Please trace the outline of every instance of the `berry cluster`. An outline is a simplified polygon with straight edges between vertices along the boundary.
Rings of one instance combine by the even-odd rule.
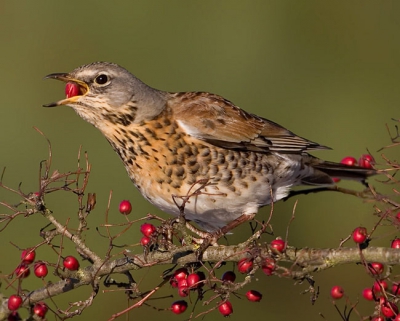
[[[351,156],[344,157],[341,161],[340,163],[345,165],[352,166],[357,166],[369,169],[372,169],[375,164],[375,161],[372,155],[368,154],[365,154],[361,155],[357,163],[357,159]],[[339,182],[341,178],[333,178],[334,182]]]
[[[203,287],[205,280],[205,276],[203,272],[195,272],[189,273],[186,268],[180,268],[175,270],[173,274],[170,278],[170,285],[178,290],[178,296],[185,297],[189,296],[189,292],[199,290]],[[176,314],[180,314],[184,312],[188,306],[186,301],[180,300],[181,301],[176,301],[172,303],[171,307],[171,311]]]
[[[374,278],[374,282],[371,286],[364,289],[361,294],[364,299],[375,303],[376,307],[375,311],[378,315],[369,320],[376,321],[383,321],[387,320],[396,321],[400,321],[400,313],[397,305],[400,295],[400,283],[396,281],[393,281],[389,292],[388,276],[384,276],[384,272],[385,268],[383,264],[379,262],[371,262],[365,264],[368,274]],[[362,248],[361,245],[368,245],[369,237],[367,229],[363,227],[356,227],[351,236],[354,242]],[[331,288],[331,297],[336,300],[341,299],[344,295],[344,289],[340,286],[336,285]],[[396,249],[400,249],[400,238],[395,238],[391,243],[391,248]],[[395,218],[400,217],[400,211]]]
[[[36,277],[43,279],[47,276],[48,272],[48,264],[42,261],[35,261],[36,257],[36,252],[34,248],[29,248],[21,251],[21,260],[19,265],[15,269],[13,274],[21,281],[26,278],[30,275],[30,269],[33,265],[33,270]],[[23,295],[17,294],[12,294],[8,299],[7,305],[9,310],[13,312],[9,316],[8,320],[21,320],[17,311],[21,306],[24,300]],[[77,259],[73,256],[66,256],[63,261],[63,267],[68,270],[74,271],[79,269],[79,263]],[[41,318],[44,318],[48,310],[47,305],[43,302],[39,302],[34,305],[32,310],[34,314]]]
[[[208,281],[217,281],[215,280],[206,280],[206,275],[202,272],[195,272],[189,273],[188,268],[180,268],[175,270],[169,280],[171,286],[177,289],[179,296],[184,297],[189,296],[191,291],[197,291],[199,296],[202,297],[204,284]],[[223,288],[227,289],[235,285],[236,275],[234,271],[229,270],[224,272],[221,278],[222,286],[219,291],[215,286],[211,286],[215,291],[219,292],[224,299],[218,305],[218,311],[225,317],[233,313],[233,304],[225,297]],[[242,274],[248,274],[252,272],[256,264],[254,259],[246,257],[239,260],[237,264],[238,271]],[[276,263],[274,258],[271,256],[261,260],[256,263],[262,266],[261,267],[265,274],[269,276],[273,274],[276,268]],[[279,255],[283,253],[286,247],[286,242],[279,238],[277,238],[269,243],[272,255]],[[170,309],[173,313],[178,314],[184,313],[188,306],[188,303],[184,300],[180,300],[172,303]],[[249,290],[245,295],[248,300],[252,302],[259,302],[262,298],[262,294],[255,290]]]

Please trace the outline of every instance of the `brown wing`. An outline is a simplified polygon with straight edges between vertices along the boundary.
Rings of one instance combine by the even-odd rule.
[[[188,92],[186,93],[172,93],[169,102],[171,108],[175,119],[184,131],[188,134],[202,140],[224,148],[268,152],[272,151],[288,153],[300,153],[307,150],[328,149],[329,148],[310,141],[298,136],[281,126],[273,122],[255,115],[248,113],[236,106],[231,102],[220,96],[208,93],[200,92]]]

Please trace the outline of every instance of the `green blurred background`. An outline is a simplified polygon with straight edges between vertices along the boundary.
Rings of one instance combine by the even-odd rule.
[[[332,147],[333,151],[318,152],[316,156],[338,161],[345,155],[358,156],[368,148],[379,161],[377,149],[390,143],[385,124],[393,126],[392,117],[398,118],[400,33],[400,3],[393,1],[272,1],[268,0],[256,1],[47,1],[39,0],[21,2],[8,0],[0,2],[1,71],[0,144],[1,150],[0,167],[7,166],[4,182],[14,188],[21,182],[24,192],[37,191],[39,162],[47,157],[47,142],[32,127],[37,126],[51,141],[53,148],[53,169],[66,172],[75,168],[79,145],[88,153],[93,168],[88,192],[97,192],[98,204],[89,221],[91,229],[86,236],[88,244],[103,256],[107,249],[107,240],[100,238],[93,228],[104,223],[109,190],[114,190],[110,216],[114,223],[122,221],[116,207],[121,199],[130,199],[134,204],[135,212],[131,217],[140,217],[149,212],[164,215],[144,200],[129,180],[119,159],[99,132],[79,118],[69,107],[46,109],[41,105],[64,97],[64,85],[53,81],[44,81],[43,77],[49,73],[69,71],[80,65],[96,61],[110,61],[122,65],[151,86],[168,91],[207,91],[220,94],[246,110],[275,121],[304,137]],[[314,275],[321,294],[315,305],[311,305],[308,294],[301,295],[308,285],[293,285],[294,281],[257,274],[257,279],[243,293],[251,288],[261,291],[264,296],[260,305],[233,297],[234,313],[230,320],[242,320],[247,317],[274,320],[321,320],[320,312],[329,320],[338,320],[339,316],[329,299],[329,289],[336,284],[342,285],[353,302],[359,297],[363,288],[372,285],[361,266],[341,267]],[[296,247],[334,247],[359,224],[372,228],[374,222],[372,206],[352,197],[326,193],[298,198],[296,217],[290,228],[289,242]],[[13,242],[22,247],[33,246],[41,241],[37,231],[47,223],[40,217],[18,218],[1,234],[0,270],[4,273],[11,272],[19,260],[19,254],[9,242]],[[110,315],[128,307],[123,291],[100,294],[91,307],[75,320],[106,320]],[[47,203],[61,222],[75,216],[77,209],[76,199],[71,194],[57,193],[46,198]],[[284,236],[295,201],[277,204],[272,224],[276,235]],[[150,321],[166,317],[182,321],[190,314],[176,316],[145,306],[132,312],[129,319]],[[144,291],[156,286],[163,267],[134,274]],[[60,308],[67,308],[67,302],[86,299],[90,292],[88,287],[54,298]],[[119,243],[136,243],[140,238],[138,228],[133,228]],[[229,241],[236,242],[244,239],[249,232],[247,226],[237,229]],[[38,249],[39,258],[55,262],[55,254],[45,247]],[[153,307],[166,308],[178,296],[149,302]],[[32,277],[24,281],[23,288],[35,289],[41,285],[41,281]],[[373,305],[360,301],[359,310],[364,316],[373,312]],[[382,238],[375,241],[374,245],[388,245],[392,236],[381,233]],[[15,201],[15,196],[0,189],[0,200]],[[223,318],[216,311],[205,317],[210,320]],[[259,213],[258,219],[266,218],[269,207]],[[10,296],[14,290],[4,290],[4,284],[0,291]],[[172,292],[167,288],[159,295],[167,295]],[[65,254],[75,252],[68,245]],[[390,150],[386,155],[395,156]]]

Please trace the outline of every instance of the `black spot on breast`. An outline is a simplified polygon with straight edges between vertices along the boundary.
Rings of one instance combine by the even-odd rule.
[[[206,148],[204,148],[201,152],[201,156],[204,157],[209,156],[210,154],[210,149]]]
[[[137,154],[135,150],[131,145],[129,148],[129,151],[131,155],[135,155],[136,157]]]
[[[147,127],[145,129],[146,133],[148,133],[152,138],[156,138],[157,137],[156,133]]]
[[[172,169],[171,167],[167,167],[163,169],[165,175],[167,175],[169,177],[173,176],[172,175]]]
[[[238,164],[236,160],[232,161],[230,164],[230,168],[232,169],[236,169]]]
[[[134,118],[129,115],[125,114],[120,114],[122,115],[117,116],[117,123],[118,123],[124,126],[128,126],[130,124],[133,119]],[[129,120],[130,117],[132,120]]]
[[[163,120],[164,126],[170,126],[171,124],[170,120],[168,118],[164,118]]]
[[[146,156],[147,159],[150,155],[144,150],[143,150],[141,146],[139,146],[139,147],[139,155],[144,156]]]
[[[130,135],[136,137],[134,138],[139,138],[139,136],[136,132],[132,131],[129,131],[129,133]]]
[[[220,153],[219,155],[218,153],[217,164],[221,165],[225,163],[225,157],[224,155]]]
[[[222,179],[223,182],[229,182],[233,179],[233,175],[232,171],[226,171],[225,174],[226,174]]]
[[[177,181],[173,181],[171,184],[172,187],[175,188],[180,188],[181,184],[181,183]]]
[[[210,174],[213,176],[217,174],[219,170],[218,166],[214,164],[211,164],[210,167]]]
[[[196,158],[192,157],[193,158],[190,158],[186,160],[186,164],[190,167],[196,165],[194,164],[198,164],[198,162]]]
[[[175,175],[178,177],[182,177],[186,174],[185,173],[184,167],[180,166],[179,166],[175,168]]]
[[[200,168],[200,164],[198,163],[197,163],[193,165],[188,168],[188,172],[191,174],[194,174],[198,172]]]
[[[131,104],[128,108],[128,110],[132,115],[133,118],[136,113],[138,108],[136,106],[132,105]],[[136,102],[137,101],[132,101],[129,103],[135,104]]]
[[[157,177],[156,180],[157,183],[162,184],[164,183],[164,180],[161,178]]]

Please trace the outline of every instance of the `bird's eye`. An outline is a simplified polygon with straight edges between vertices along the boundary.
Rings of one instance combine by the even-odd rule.
[[[109,80],[108,76],[104,74],[102,74],[98,75],[95,79],[95,82],[100,85],[102,85],[106,84]]]

